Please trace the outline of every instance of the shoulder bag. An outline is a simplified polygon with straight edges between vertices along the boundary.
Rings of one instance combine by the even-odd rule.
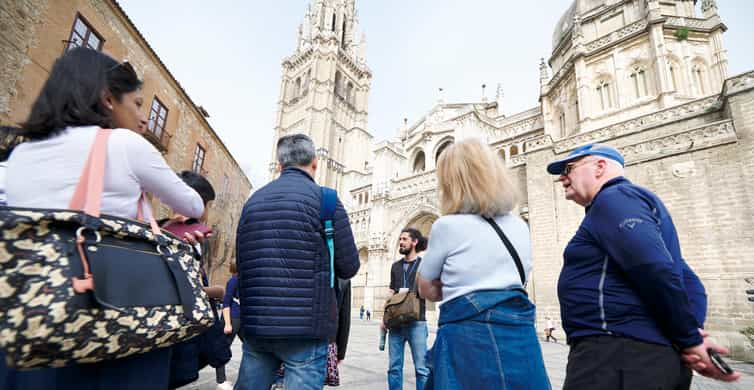
[[[214,322],[208,298],[203,291],[198,262],[188,244],[159,229],[152,216],[149,224],[124,218],[100,214],[109,128],[98,132],[68,210],[0,207],[0,346],[6,355],[6,364],[13,368],[58,367],[74,363],[88,363],[120,358],[172,345],[201,333]]]

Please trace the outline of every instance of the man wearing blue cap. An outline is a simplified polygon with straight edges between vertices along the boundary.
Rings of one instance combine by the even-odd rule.
[[[548,164],[547,172],[558,175],[567,199],[585,207],[587,213],[577,231],[564,250],[564,263],[558,283],[558,294],[564,331],[571,347],[568,360],[564,390],[585,389],[690,389],[691,373],[683,362],[703,375],[726,381],[738,380],[739,373],[725,374],[713,365],[707,351],[708,347],[723,354],[728,351],[706,338],[703,330],[707,302],[705,290],[699,279],[682,258],[677,233],[668,211],[660,199],[651,191],[633,184],[624,177],[624,158],[616,148],[600,144],[589,144],[576,149],[566,157]]]

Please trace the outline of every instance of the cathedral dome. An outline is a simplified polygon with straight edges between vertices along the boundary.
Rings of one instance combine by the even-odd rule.
[[[552,47],[553,53],[561,41],[567,34],[572,26],[573,19],[576,14],[578,0],[574,0],[574,1],[571,5],[561,17],[557,23],[553,32],[552,43]]]

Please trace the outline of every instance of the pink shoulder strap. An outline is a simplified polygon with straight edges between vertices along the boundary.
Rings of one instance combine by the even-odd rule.
[[[107,152],[108,139],[112,132],[112,129],[101,129],[97,131],[94,141],[71,200],[69,204],[69,209],[76,210],[80,210],[92,216],[96,217],[100,217],[102,195],[104,183],[104,175]],[[162,234],[153,216],[150,212],[149,221],[153,234]],[[138,213],[143,214],[141,212],[144,194],[139,197]]]

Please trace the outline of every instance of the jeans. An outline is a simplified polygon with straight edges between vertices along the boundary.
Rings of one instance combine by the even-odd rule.
[[[426,361],[428,329],[426,321],[417,321],[409,325],[389,330],[389,355],[390,363],[388,373],[388,378],[389,390],[399,390],[403,388],[403,380],[404,346],[407,341],[410,347],[415,368],[416,378],[416,390],[423,390],[428,379],[429,371],[426,365]]]
[[[284,387],[288,389],[323,389],[325,380],[328,345],[327,340],[292,340],[248,339],[243,341],[243,353],[237,381],[233,390],[269,390],[275,380],[277,371],[283,362],[285,368]]]
[[[432,374],[428,388],[439,390],[464,389],[547,390],[551,388],[544,364],[541,350],[534,327],[534,306],[522,292],[514,290],[489,290],[466,294],[443,304],[440,308],[440,317],[438,333],[430,355]],[[586,386],[579,389],[590,388]]]

